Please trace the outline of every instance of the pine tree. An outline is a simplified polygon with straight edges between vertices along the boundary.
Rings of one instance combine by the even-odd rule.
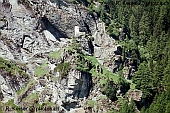
[[[139,65],[138,70],[133,78],[133,82],[136,83],[136,88],[142,90],[142,97],[146,99],[150,99],[151,96],[152,98],[152,76],[150,70],[149,70],[147,62],[144,61],[144,62]]]
[[[149,111],[149,113],[165,113],[167,103],[169,103],[169,100],[166,99],[166,94],[167,93],[163,92],[162,93],[155,96],[154,100],[150,106]]]
[[[109,99],[113,101],[117,100],[116,93],[116,89],[114,85],[113,81],[111,81],[107,83],[104,89],[104,94],[106,94],[106,95]]]
[[[130,35],[135,42],[138,43],[139,43],[138,34],[138,23],[134,15],[132,14],[129,20],[130,34]]]
[[[130,104],[129,104],[126,102],[124,102],[119,112],[120,113],[136,113],[136,105],[134,101],[134,100],[131,99]]]
[[[151,30],[150,25],[151,27],[151,20],[150,22],[148,12],[144,12],[142,17],[139,23],[139,31],[140,45],[145,46],[147,42],[148,41],[151,34]]]
[[[170,81],[169,83],[170,79],[170,58],[169,58],[167,67],[165,68],[163,74],[164,72],[163,84],[165,88],[165,89],[170,91]]]

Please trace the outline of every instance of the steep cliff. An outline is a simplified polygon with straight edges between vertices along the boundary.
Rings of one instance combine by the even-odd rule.
[[[47,107],[52,108],[57,108],[48,111],[55,113],[64,112],[69,112],[73,113],[80,112],[84,113],[85,111],[90,112],[106,112],[113,104],[116,108],[118,104],[112,103],[103,93],[103,89],[108,80],[117,81],[119,77],[111,72],[117,72],[121,62],[121,51],[120,47],[113,38],[108,35],[105,30],[105,25],[96,15],[89,12],[86,7],[78,4],[74,4],[67,0],[59,1],[61,0],[13,0],[0,0],[0,57],[2,57],[0,71],[0,82],[1,89],[0,96],[2,105],[5,105],[11,107],[17,106],[21,108],[28,107],[22,110],[25,112],[33,112],[38,109],[43,112],[47,112],[45,108]],[[117,82],[115,86],[117,90],[122,88],[116,87]],[[33,105],[35,109],[31,108]]]

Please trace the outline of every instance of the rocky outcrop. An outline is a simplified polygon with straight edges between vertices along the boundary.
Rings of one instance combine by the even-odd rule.
[[[74,27],[76,26],[80,26],[81,31],[83,31],[87,33],[94,33],[95,29],[96,31],[95,21],[91,15],[90,15],[89,11],[85,9],[85,8],[78,5],[74,4],[69,1],[66,0],[62,1],[54,1],[50,0],[44,1],[41,0],[37,2],[37,1],[33,0],[35,1],[30,0],[30,2],[34,10],[38,16],[44,18],[48,19],[51,24],[62,33],[67,37],[71,37],[74,36]],[[59,38],[64,38],[62,37],[61,37]]]
[[[27,77],[29,76],[19,74],[16,69],[15,71],[15,75],[10,72],[9,72],[5,69],[1,68],[0,71],[0,86],[2,94],[2,95],[0,96],[4,98],[1,98],[3,102],[8,102],[8,100],[12,99],[17,98],[16,96],[16,92],[24,87],[26,83],[27,83],[29,78]],[[10,66],[9,63],[8,65]]]
[[[142,100],[142,91],[138,90],[140,91],[131,90],[133,91],[129,91],[127,94],[127,96],[130,102],[131,98],[132,99],[139,102],[140,101]]]
[[[92,86],[92,82],[91,75],[86,73],[82,73],[78,71],[74,70],[70,70],[70,71],[65,79],[60,79],[60,75],[56,75],[56,79],[58,79],[59,80],[55,80],[53,76],[53,78],[47,77],[46,76],[40,79],[39,79],[35,77],[35,78],[37,82],[27,95],[28,96],[36,92],[39,96],[39,101],[37,101],[41,104],[47,101],[54,103],[59,106],[60,110],[68,110],[75,108],[79,108],[83,102],[84,98],[87,98],[89,94],[90,90]],[[19,104],[20,104],[23,102],[24,102],[24,97]],[[29,106],[29,104],[25,102],[25,106]]]
[[[73,52],[68,50],[72,40],[70,38],[74,36],[80,42],[82,51],[88,55],[94,55],[101,64],[111,71],[118,70],[121,60],[120,56],[121,52],[120,46],[116,44],[115,40],[106,33],[105,28],[105,24],[98,19],[97,16],[92,15],[86,8],[80,5],[74,4],[67,0],[24,0],[11,0],[4,2],[1,0],[0,3],[0,52],[0,56],[5,59],[18,61],[26,65],[27,69],[28,79],[21,76],[17,77],[1,73],[0,75],[1,90],[0,95],[3,94],[0,98],[6,102],[12,98],[16,104],[20,106],[25,105],[29,106],[36,103],[43,104],[47,101],[59,106],[59,110],[55,112],[61,111],[65,112],[69,111],[72,112],[80,111],[84,112],[83,108],[87,101],[86,99],[93,99],[97,101],[100,96],[103,96],[101,89],[98,89],[99,86],[93,86],[94,81],[90,73],[78,71],[75,68],[75,56],[69,53]],[[66,77],[62,78],[60,72],[54,72],[56,65],[65,62],[69,62],[72,67],[68,72]],[[100,112],[104,112],[108,110],[110,106],[101,108]],[[110,101],[106,99],[99,99],[101,104],[106,105],[105,100]],[[20,91],[23,93],[16,94],[17,91],[24,88],[27,89]],[[52,53],[52,58],[50,57],[49,53]],[[102,69],[98,70],[102,73]],[[43,68],[40,70],[36,70]]]
[[[94,36],[93,46],[94,44],[94,55],[102,65],[103,65],[109,70],[112,72],[115,72],[115,70],[118,70],[119,66],[121,63],[121,58],[120,54],[121,52],[119,44],[118,46],[114,39],[107,34],[105,30],[105,24],[102,22],[101,22],[97,24],[98,30],[94,33],[93,38]]]

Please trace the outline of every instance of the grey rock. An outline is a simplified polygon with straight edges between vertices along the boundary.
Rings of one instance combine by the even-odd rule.
[[[4,21],[0,21],[0,27],[1,29],[5,27],[6,26],[6,22]]]
[[[59,59],[50,59],[48,55],[51,52],[56,51],[68,46],[72,43],[70,37],[75,36],[80,39],[81,45],[82,50],[88,54],[88,55],[92,55],[93,53],[100,63],[112,71],[115,67],[118,68],[119,62],[117,64],[109,58],[114,58],[117,54],[118,46],[113,38],[107,35],[104,23],[100,22],[96,17],[92,17],[87,9],[81,6],[73,4],[67,0],[63,0],[59,5],[57,0],[28,0],[29,6],[22,4],[18,5],[15,0],[10,0],[9,3],[4,4],[0,3],[0,19],[3,18],[7,19],[8,25],[0,22],[0,26],[5,26],[0,31],[5,39],[0,41],[0,56],[6,59],[10,59],[17,60],[21,62],[25,63],[28,68],[27,72],[29,75],[29,77],[36,81],[35,85],[26,92],[25,97],[33,93],[37,93],[39,96],[39,103],[43,103],[46,99],[47,100],[56,104],[59,106],[60,110],[64,110],[64,112],[71,110],[70,112],[80,111],[84,112],[83,109],[77,109],[76,107],[84,107],[84,103],[86,102],[86,98],[96,98],[102,95],[101,90],[94,88],[92,91],[92,79],[91,74],[83,72],[78,71],[74,69],[70,70],[65,78],[61,80],[60,73],[58,72],[53,73],[56,64],[60,63],[62,61]],[[5,75],[2,75],[2,83],[1,87],[4,98],[3,98],[5,102],[11,99],[15,99],[15,103],[22,105],[22,99],[17,98],[16,90],[23,88],[29,79],[21,78],[13,78],[13,79],[9,77],[5,78]],[[48,66],[44,70],[50,71],[50,75],[42,76],[44,77],[39,78],[35,76],[35,69],[46,61]],[[70,55],[67,51],[61,53],[62,60],[65,62],[70,62],[74,67],[74,57]],[[85,34],[89,34],[90,36],[94,37],[94,41],[88,40]],[[4,96],[8,93],[12,93],[12,96]],[[10,82],[15,80],[15,84]],[[76,25],[79,29],[75,30]],[[118,60],[120,56],[116,56],[119,57],[115,60]],[[107,59],[106,61],[102,59]],[[94,50],[92,49],[94,46]],[[72,109],[76,108],[75,110]]]

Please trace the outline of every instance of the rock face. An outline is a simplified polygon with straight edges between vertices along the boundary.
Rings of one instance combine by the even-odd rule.
[[[82,73],[75,70],[72,70],[68,73],[67,78],[60,80],[59,75],[56,75],[58,79],[57,81],[53,80],[50,78],[45,77],[40,79],[36,78],[35,78],[37,82],[34,86],[34,88],[28,93],[31,94],[37,92],[40,97],[39,103],[42,103],[47,100],[54,103],[59,106],[60,110],[68,110],[68,111],[72,108],[79,107],[81,103],[81,99],[82,101],[84,97],[85,99],[89,94],[90,88],[91,90],[92,82],[91,75],[90,75],[86,73]],[[21,100],[24,101],[24,98]],[[24,104],[28,105],[27,103]]]
[[[30,76],[28,78],[20,77],[15,77],[7,76],[7,74],[0,73],[0,87],[1,85],[0,99],[6,102],[11,99],[14,99],[14,103],[20,106],[25,105],[30,105],[36,102],[42,104],[46,101],[51,102],[60,107],[57,113],[61,111],[65,112],[70,111],[70,113],[73,113],[77,111],[84,112],[80,107],[84,107],[83,105],[86,101],[85,99],[91,95],[92,86],[93,86],[91,74],[89,73],[77,71],[76,69],[69,70],[66,78],[61,79],[61,74],[58,72],[54,72],[56,65],[62,62],[74,62],[72,56],[71,58],[68,54],[57,52],[69,46],[71,42],[71,37],[75,36],[81,42],[82,50],[88,55],[94,55],[100,63],[104,65],[108,70],[112,71],[117,70],[120,64],[121,57],[119,55],[121,51],[113,38],[109,37],[106,33],[104,23],[99,21],[99,19],[95,16],[90,14],[90,12],[85,8],[79,5],[74,4],[67,0],[25,0],[25,2],[21,0],[8,0],[4,1],[0,0],[0,57],[9,60],[14,60],[26,64],[27,69],[26,73]],[[20,94],[15,93],[23,88],[27,89],[27,91],[22,91],[22,93]],[[100,91],[93,90],[94,94],[90,97],[95,97],[99,91],[102,96]],[[36,98],[32,98],[32,93],[34,97],[34,94],[38,95],[38,99]],[[49,53],[56,58],[49,58]],[[44,67],[42,66],[44,62],[46,62]],[[45,72],[46,69],[49,73]],[[85,36],[87,34],[90,36]]]
[[[3,97],[3,98],[0,99],[4,102],[8,102],[8,100],[16,98],[16,91],[17,91],[23,88],[23,87],[28,81],[28,76],[21,75],[20,76],[18,72],[17,74],[17,71],[15,76],[3,69],[0,69],[0,86]]]
[[[33,1],[31,3],[33,4],[33,8],[39,16],[44,18],[48,19],[49,22],[61,33],[63,33],[63,36],[67,37],[71,37],[74,36],[74,28],[75,26],[79,26],[81,30],[87,33],[94,33],[96,27],[95,25],[96,19],[95,21],[91,15],[90,15],[89,11],[88,11],[84,8],[78,5],[76,5],[67,0],[61,1],[56,0],[56,1],[51,0],[49,1],[47,0],[46,2],[41,0],[37,2]],[[62,36],[61,38],[63,38]]]
[[[133,90],[133,91],[128,92],[127,96],[129,99],[129,101],[132,99],[139,102],[140,101],[142,100],[142,91],[137,91]]]
[[[102,22],[98,23],[97,26],[98,30],[94,33],[93,38],[94,36],[94,40],[93,44],[95,45],[94,48],[94,55],[98,60],[101,64],[102,64],[109,70],[113,72],[118,69],[119,66],[121,61],[120,62],[121,58],[118,51],[119,51],[119,44],[118,46],[114,39],[107,34],[106,33],[105,28],[105,24]]]
[[[6,80],[1,76],[0,75],[1,82],[0,80],[1,84],[0,82],[1,86],[0,85],[1,89],[1,101],[7,102],[9,100],[14,98],[14,91],[12,91],[12,88],[10,86],[8,82],[6,82]]]

